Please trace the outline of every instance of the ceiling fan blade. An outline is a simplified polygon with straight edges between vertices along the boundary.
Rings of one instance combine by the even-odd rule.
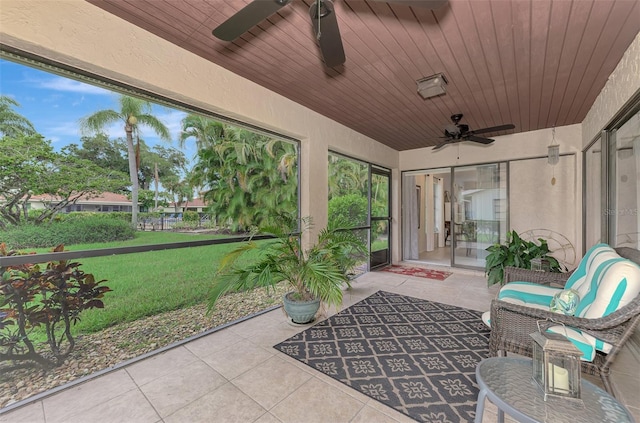
[[[466,140],[484,144],[489,144],[494,142],[494,140],[492,139],[482,137],[478,137],[474,135],[470,135],[465,137]]]
[[[409,6],[413,6],[431,9],[434,10],[439,8],[446,4],[449,0],[372,0],[375,1],[388,3],[395,4],[401,4]]]
[[[311,6],[309,11],[313,25],[314,33],[316,36],[323,60],[327,67],[334,67],[343,64],[346,60],[337,20],[333,4],[330,0],[316,0]]]
[[[437,150],[447,145],[452,143],[454,141],[450,140],[445,141],[441,142],[440,143],[434,146],[432,150]]]
[[[213,30],[212,33],[215,37],[225,41],[233,41],[241,35],[288,4],[292,0],[254,0],[225,21]]]
[[[475,134],[480,134],[485,133],[496,132],[513,129],[515,128],[515,125],[511,124],[504,124],[506,125],[502,125],[491,127],[483,128],[475,130],[470,131],[470,133]]]

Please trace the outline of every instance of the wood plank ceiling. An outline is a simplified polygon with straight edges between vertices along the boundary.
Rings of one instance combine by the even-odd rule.
[[[581,122],[622,56],[640,30],[640,0],[449,0],[448,4],[434,11],[422,7],[363,0],[335,0],[334,5],[347,59],[345,64],[335,69],[326,69],[320,59],[308,13],[312,0],[295,0],[233,42],[220,41],[210,31],[247,4],[250,0],[88,0],[93,4],[202,57],[397,150],[413,149],[437,144],[452,113],[462,113],[471,130],[508,123],[515,124],[515,130],[487,135],[522,132]],[[424,100],[416,93],[416,79],[443,72],[448,80],[446,95]]]

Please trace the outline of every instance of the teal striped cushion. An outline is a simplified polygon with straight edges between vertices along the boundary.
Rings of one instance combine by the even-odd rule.
[[[593,361],[596,351],[595,342],[583,335],[581,331],[571,327],[565,327],[560,325],[551,327],[546,331],[565,335],[582,353],[581,361]]]
[[[565,289],[574,289],[578,291],[582,299],[589,288],[587,283],[590,279],[589,273],[594,271],[603,261],[619,257],[613,248],[606,244],[601,243],[593,246],[585,255],[577,267],[567,281],[565,285]]]
[[[502,287],[499,292],[498,299],[516,304],[548,310],[554,295],[563,290],[529,282],[510,282]]]
[[[640,266],[626,259],[621,258],[614,260],[610,260],[600,265],[591,282],[591,288],[586,296],[582,297],[581,301],[575,314],[576,316],[588,318],[598,318],[606,316],[623,307],[629,303],[640,294]]]

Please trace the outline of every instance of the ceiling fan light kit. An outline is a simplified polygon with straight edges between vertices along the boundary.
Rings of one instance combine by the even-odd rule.
[[[416,81],[417,85],[417,91],[423,99],[427,99],[445,94],[446,92],[447,79],[443,73],[440,73],[433,75],[420,79]]]
[[[497,132],[514,129],[516,125],[510,124],[506,124],[490,127],[473,130],[470,130],[469,125],[460,123],[464,114],[459,113],[451,115],[452,124],[445,126],[443,141],[433,147],[433,151],[439,149],[447,145],[464,141],[469,141],[486,145],[493,143],[493,139],[477,136],[481,134]]]

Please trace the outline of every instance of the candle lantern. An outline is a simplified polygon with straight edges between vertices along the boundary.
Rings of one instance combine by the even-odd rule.
[[[545,332],[535,332],[530,335],[533,339],[533,378],[544,394],[544,401],[550,396],[573,399],[580,399],[581,372],[580,359],[582,354],[579,349],[564,336],[560,334]]]

